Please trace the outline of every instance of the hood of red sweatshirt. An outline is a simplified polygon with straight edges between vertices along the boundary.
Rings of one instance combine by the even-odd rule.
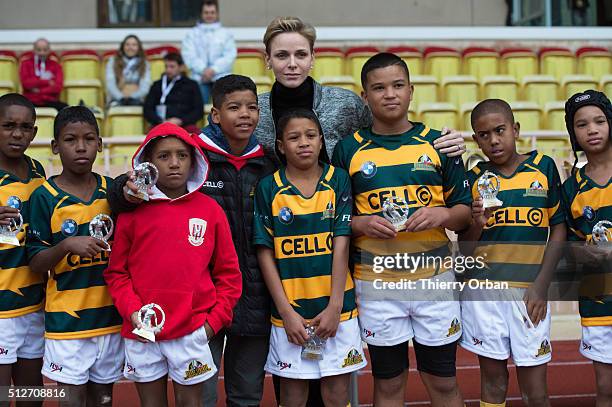
[[[176,199],[180,199],[197,191],[202,187],[207,178],[209,168],[209,164],[199,145],[189,133],[181,127],[171,123],[165,122],[154,127],[150,130],[145,139],[138,148],[134,154],[132,162],[134,167],[145,161],[143,155],[145,147],[154,139],[172,136],[178,138],[193,148],[194,151],[195,161],[187,182],[187,187],[188,193]],[[152,194],[149,199],[156,200],[171,200],[160,190],[155,185],[152,189]]]

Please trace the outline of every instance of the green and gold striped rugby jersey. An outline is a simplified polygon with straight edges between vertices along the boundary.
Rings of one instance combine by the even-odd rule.
[[[480,197],[477,188],[478,179],[487,170],[497,175],[501,183],[496,197],[503,202],[502,207],[494,211],[483,229],[479,244],[473,255],[483,257],[487,267],[482,269],[472,268],[466,272],[467,277],[507,282],[514,287],[527,287],[534,282],[540,270],[551,226],[565,222],[560,200],[561,184],[557,168],[553,159],[533,150],[509,177],[502,175],[491,162],[480,162],[467,174],[472,190],[474,200]]]
[[[602,220],[612,221],[612,176],[605,185],[599,185],[586,175],[584,166],[563,183],[563,198],[565,202],[565,213],[568,226],[568,241],[592,241],[592,227]],[[612,325],[612,275],[609,268],[585,268],[581,281],[581,287],[579,304],[582,326],[605,326]]]
[[[114,306],[103,276],[110,253],[105,250],[92,258],[84,258],[70,253],[60,260],[50,272],[46,293],[45,314],[46,337],[53,339],[69,339],[93,337],[117,332],[121,330],[122,319]],[[89,236],[89,222],[98,214],[112,214],[107,200],[107,188],[112,179],[95,174],[99,184],[88,203],[61,190],[55,183],[53,176],[34,192],[31,199],[31,225],[28,236],[28,255],[30,259],[41,251],[58,244],[64,239],[74,236]]]
[[[284,167],[259,182],[255,197],[254,244],[266,246],[273,249],[280,278],[287,297],[294,310],[307,320],[315,317],[327,307],[331,290],[331,285],[333,250],[333,238],[339,236],[350,236],[351,202],[350,179],[344,170],[325,164],[314,195],[308,198],[303,196],[298,189],[287,180]],[[347,272],[341,321],[347,320],[357,315],[353,280]],[[271,320],[274,325],[282,327],[282,319],[273,304]]]
[[[40,186],[45,180],[45,171],[39,162],[26,156],[25,157],[29,167],[27,179],[22,180],[10,173],[0,170],[0,206],[10,205],[19,209],[24,221],[22,230],[17,236],[21,246],[0,244],[0,318],[11,318],[41,310],[44,296],[44,280],[42,275],[35,274],[30,270],[26,250],[26,233],[29,226],[29,214],[30,198],[34,190]]]
[[[471,205],[470,191],[462,158],[450,158],[433,148],[433,141],[441,135],[439,130],[433,130],[421,123],[414,123],[413,128],[400,135],[379,135],[372,133],[370,128],[361,130],[339,142],[334,152],[332,163],[348,171],[352,185],[355,215],[382,215],[382,204],[387,199],[398,197],[407,202],[410,215],[422,207],[451,207],[458,204]],[[384,240],[363,236],[353,239],[353,251],[354,277],[361,280],[385,279],[390,280],[427,278],[446,270],[441,262],[427,262],[427,266],[408,272],[388,270],[378,273],[372,272],[373,257],[378,256],[392,256],[398,253],[442,259],[450,255],[449,240],[444,228],[440,227],[419,232],[399,232],[396,238]]]

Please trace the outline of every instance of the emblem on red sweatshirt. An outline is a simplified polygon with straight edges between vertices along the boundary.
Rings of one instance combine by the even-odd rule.
[[[189,230],[188,239],[189,243],[196,247],[202,245],[204,240],[204,236],[206,229],[207,223],[205,220],[198,218],[190,218],[189,221]]]

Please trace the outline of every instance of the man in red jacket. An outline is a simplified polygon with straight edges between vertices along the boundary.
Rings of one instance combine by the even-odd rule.
[[[59,110],[68,105],[58,100],[63,87],[63,72],[60,64],[54,60],[50,58],[50,44],[48,40],[41,38],[34,43],[34,57],[23,60],[20,67],[20,78],[23,89],[23,93],[35,106],[44,107],[52,107]]]

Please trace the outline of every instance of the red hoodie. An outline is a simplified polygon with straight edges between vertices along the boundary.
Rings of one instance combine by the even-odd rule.
[[[20,80],[23,87],[23,93],[33,104],[38,105],[51,101],[58,101],[63,87],[63,72],[60,64],[48,57],[45,62],[45,70],[50,73],[52,79],[44,79],[36,75],[35,68],[35,58],[33,57],[22,61],[19,72]],[[38,92],[33,91],[34,88],[39,88]]]
[[[115,305],[124,320],[122,336],[134,339],[130,317],[144,305],[152,302],[160,305],[166,315],[166,321],[162,331],[155,337],[160,340],[176,339],[194,331],[207,322],[215,333],[232,322],[232,310],[241,295],[242,278],[226,215],[214,200],[198,191],[205,181],[208,170],[208,164],[201,150],[186,131],[172,123],[162,123],[151,130],[133,157],[134,166],[140,163],[144,146],[154,138],[174,135],[193,147],[196,160],[193,171],[187,183],[189,193],[175,199],[170,199],[155,186],[150,201],[139,205],[134,211],[119,214],[111,256],[104,276]]]

